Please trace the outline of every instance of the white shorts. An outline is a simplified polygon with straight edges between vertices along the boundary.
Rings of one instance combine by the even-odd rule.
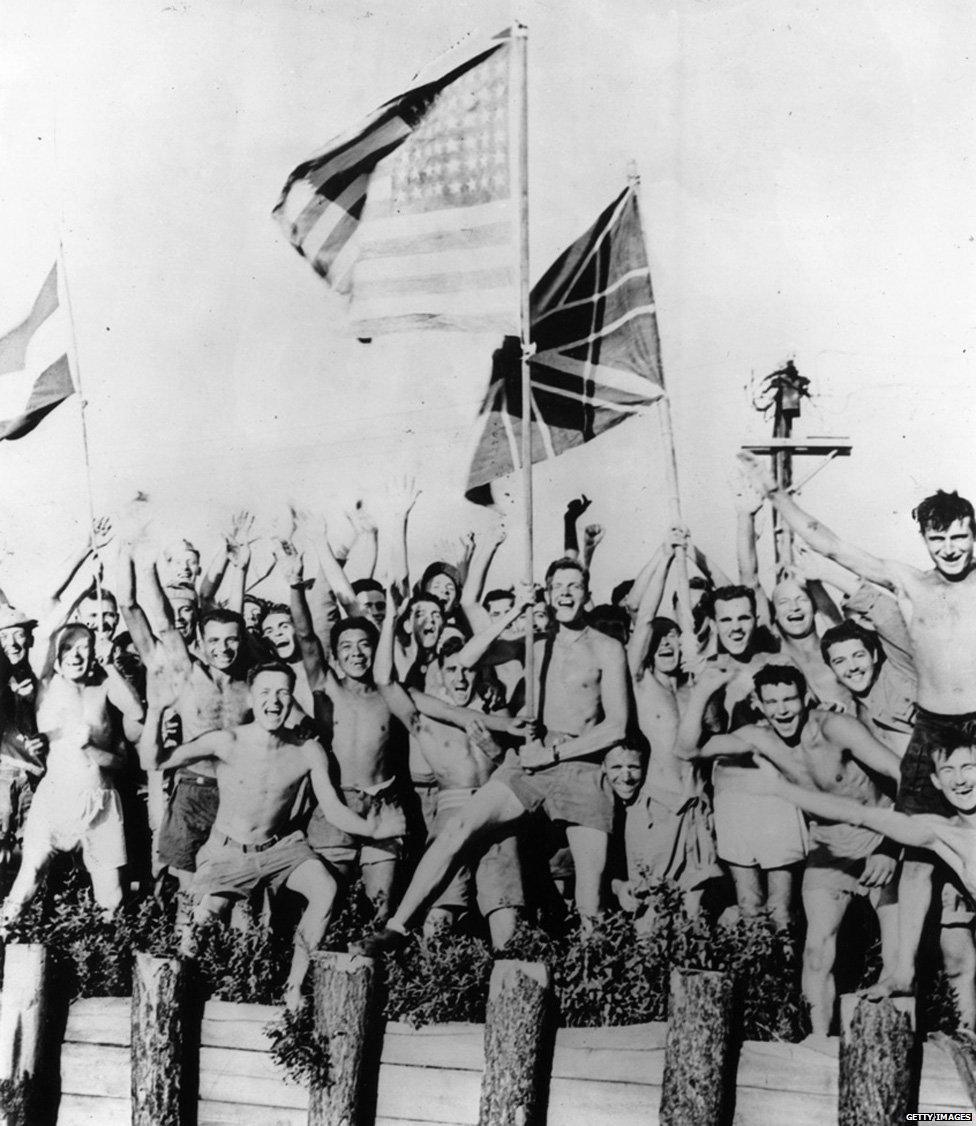
[[[121,801],[116,790],[111,787],[75,791],[47,785],[44,777],[37,788],[24,828],[23,853],[25,861],[46,856],[55,851],[71,851],[81,847],[86,867],[117,868],[124,866],[127,860],[124,836]]]
[[[792,803],[771,795],[760,795],[734,790],[728,791],[720,788],[715,791],[713,802],[715,835],[718,856],[727,863],[764,869],[785,867],[803,860],[807,852],[807,834],[803,815]]]

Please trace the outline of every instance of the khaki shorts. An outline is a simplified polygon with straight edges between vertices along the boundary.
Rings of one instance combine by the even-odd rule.
[[[297,869],[310,860],[319,862],[302,832],[294,831],[261,851],[245,851],[241,845],[215,830],[197,855],[197,866],[192,888],[194,896],[198,899],[211,895],[234,899],[246,897],[257,888],[265,886],[276,892]]]
[[[713,878],[719,877],[724,873],[717,860],[711,805],[704,796],[692,795],[673,808],[650,796],[640,799],[626,811],[625,839],[628,875],[633,880],[643,880],[650,884],[666,881],[677,883],[685,892],[697,889]]]
[[[127,863],[121,803],[117,790],[110,787],[80,791],[45,785],[46,779],[41,779],[24,826],[23,853],[25,862],[58,851],[72,851],[80,847],[87,868],[121,868]]]
[[[333,825],[318,806],[313,810],[307,830],[308,843],[329,866],[344,876],[350,874],[357,862],[360,867],[396,859],[402,855],[404,838],[407,826],[406,815],[396,779],[391,779],[367,791],[354,787],[342,787],[342,794],[347,808],[364,817],[372,810],[384,806],[400,814],[399,821],[402,827],[396,835],[380,840],[355,836]]]
[[[470,905],[472,874],[476,893],[478,910],[485,917],[497,910],[524,906],[524,896],[517,838],[510,825],[502,828],[497,836],[489,835],[479,838],[467,863],[462,865],[434,903],[433,908],[465,909]],[[456,812],[465,806],[477,789],[452,789],[439,791],[436,817],[431,831],[430,842],[437,838]]]
[[[790,866],[803,860],[807,850],[805,822],[801,813],[794,805],[777,796],[752,794],[733,789],[716,788],[714,796],[714,823],[718,856],[727,863],[766,870]]]
[[[529,813],[541,807],[552,821],[595,829],[610,835],[613,825],[613,802],[602,785],[602,768],[600,764],[575,759],[551,765],[533,773],[528,773],[518,765],[502,766],[491,777],[491,781],[497,781],[506,786]]]

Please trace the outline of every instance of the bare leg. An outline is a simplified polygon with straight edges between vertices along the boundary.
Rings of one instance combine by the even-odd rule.
[[[5,928],[15,922],[36,893],[41,879],[53,856],[50,852],[38,854],[27,852],[24,856],[18,873],[0,914],[0,928]]]
[[[753,867],[748,867],[730,863],[729,868],[734,882],[737,904],[741,918],[755,917],[764,907],[764,897],[760,880],[760,869]]]
[[[976,984],[973,979],[976,972],[976,948],[973,941],[973,936],[967,925],[941,927],[940,940],[945,971],[954,992],[961,1026],[973,1030],[976,1019]]]
[[[703,888],[699,887],[691,890],[686,891],[683,895],[683,903],[684,909],[687,915],[692,918],[696,916],[700,913],[703,894]]]
[[[362,865],[362,877],[364,889],[376,912],[376,921],[381,924],[385,922],[391,908],[391,894],[396,874],[397,860],[391,857],[391,859]]]
[[[94,899],[102,911],[105,918],[110,919],[122,904],[123,892],[121,878],[122,868],[93,865],[88,869],[92,884]]]
[[[194,957],[196,952],[195,943],[194,926],[202,926],[216,918],[225,918],[230,912],[232,901],[226,897],[215,895],[206,895],[193,908],[192,917],[187,917],[180,931],[180,951],[186,957]]]
[[[285,989],[284,1002],[287,1008],[295,1012],[301,1005],[301,989],[308,970],[312,953],[318,948],[326,931],[337,891],[337,883],[319,859],[309,859],[299,866],[288,878],[285,886],[305,898],[307,905],[296,930],[293,958]]]
[[[398,908],[388,922],[393,930],[405,930],[413,916],[420,911],[454,866],[462,850],[471,839],[484,830],[512,822],[524,814],[525,809],[509,788],[500,783],[490,780],[451,818],[424,854]]]
[[[452,930],[455,924],[455,911],[446,907],[433,907],[428,912],[424,921],[422,931],[424,938],[433,938],[440,934]]]
[[[810,1007],[811,1028],[814,1035],[827,1035],[833,1012],[835,997],[833,970],[835,960],[837,934],[849,901],[846,896],[842,897],[825,888],[803,889],[802,897],[807,923],[806,941],[803,954],[802,992]]]
[[[493,949],[497,951],[502,949],[510,942],[516,931],[519,915],[518,909],[513,907],[505,907],[491,912],[488,916],[488,925]]]
[[[767,888],[766,904],[775,928],[779,930],[787,929],[791,925],[794,884],[794,869],[791,867],[766,870]]]
[[[567,825],[566,834],[575,869],[575,900],[581,923],[581,928],[586,934],[602,910],[602,887],[609,836],[600,830],[577,825]]]
[[[897,961],[898,937],[898,907],[897,898],[893,899],[886,895],[888,888],[882,888],[880,896],[875,904],[875,909],[879,925],[881,948],[882,967],[881,974],[883,978],[889,976],[893,971]]]
[[[868,998],[877,999],[893,995],[910,995],[914,990],[915,963],[926,915],[931,901],[933,864],[915,859],[905,859],[898,887],[898,937],[896,959],[893,971],[864,993]]]

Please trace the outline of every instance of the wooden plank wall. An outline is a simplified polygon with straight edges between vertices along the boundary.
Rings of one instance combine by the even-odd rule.
[[[557,1036],[550,1088],[548,1121],[555,1126],[657,1126],[666,1025],[659,1023],[611,1029],[561,1029]],[[483,1056],[483,1027],[457,1023],[417,1029],[393,1022],[386,1028],[379,1079],[376,1126],[476,1126]],[[287,1083],[271,1060],[264,1028],[279,1012],[272,1007],[209,1002],[204,1013],[200,1067],[199,1126],[306,1126],[307,1097],[303,1088]],[[58,1126],[129,1126],[129,1000],[115,998],[82,1000],[71,1007],[62,1053],[62,1100]],[[836,1121],[837,1079],[837,1040],[824,1038],[799,1045],[747,1042],[739,1060],[735,1126],[823,1126]],[[972,1110],[951,1058],[930,1042],[925,1045],[919,1110],[928,1111]]]

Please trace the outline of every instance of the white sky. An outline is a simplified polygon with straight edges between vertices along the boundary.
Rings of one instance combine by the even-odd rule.
[[[399,335],[363,347],[342,334],[342,310],[278,232],[269,215],[290,168],[397,91],[423,66],[469,31],[494,32],[510,20],[509,4],[488,0],[302,0],[87,0],[74,4],[5,0],[0,45],[0,333],[25,316],[62,232],[87,398],[96,508],[110,511],[141,486],[161,505],[164,526],[207,542],[216,519],[243,503],[267,513],[287,496],[315,506],[327,495],[377,494],[394,472],[415,472],[423,487],[412,544],[415,569],[432,558],[434,538],[487,522],[462,496],[477,406],[484,391],[493,340],[455,334]],[[938,485],[975,493],[973,357],[976,176],[972,162],[976,12],[965,0],[765,0],[532,2],[519,8],[530,29],[530,225],[533,280],[622,188],[628,159],[638,161],[686,519],[703,546],[731,568],[734,548],[726,478],[738,443],[770,432],[749,404],[749,383],[792,357],[814,386],[797,433],[850,435],[855,456],[824,471],[803,496],[818,515],[871,550],[922,561],[908,511]],[[634,422],[537,472],[538,565],[558,550],[563,503],[582,487],[595,501],[589,515],[610,528],[594,569],[598,593],[632,572],[665,528],[660,452],[653,427]],[[45,569],[52,547],[87,518],[77,403],[62,406],[25,441],[0,444],[2,503],[0,581],[15,596]],[[498,579],[515,574],[516,546],[505,545]]]

